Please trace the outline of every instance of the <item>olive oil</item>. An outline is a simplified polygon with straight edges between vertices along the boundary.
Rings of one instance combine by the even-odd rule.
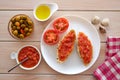
[[[38,6],[36,10],[36,14],[37,18],[41,19],[39,20],[44,20],[48,18],[50,15],[50,8],[49,7],[45,5],[40,5],[42,6]]]

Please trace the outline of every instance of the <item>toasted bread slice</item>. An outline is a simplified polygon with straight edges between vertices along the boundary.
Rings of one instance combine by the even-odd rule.
[[[77,42],[77,47],[78,53],[84,64],[85,65],[89,64],[91,62],[93,54],[92,44],[91,43],[87,36],[82,32],[80,32],[78,33]]]
[[[57,54],[57,61],[61,63],[63,63],[65,60],[66,62],[66,60],[70,55],[73,50],[75,41],[76,39],[75,31],[74,30],[70,30],[63,38],[59,43],[58,45]]]

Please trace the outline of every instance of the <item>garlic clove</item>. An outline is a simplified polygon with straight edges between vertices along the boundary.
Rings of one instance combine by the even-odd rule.
[[[106,33],[106,28],[101,25],[99,27],[99,31],[102,33]]]
[[[109,19],[108,18],[104,18],[101,23],[102,26],[108,26],[109,24]]]
[[[92,23],[92,24],[96,25],[100,23],[100,17],[96,16],[94,16],[91,21]]]

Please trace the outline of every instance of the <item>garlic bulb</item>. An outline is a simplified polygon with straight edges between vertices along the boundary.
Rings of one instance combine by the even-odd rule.
[[[109,20],[110,19],[106,18],[102,20],[101,25],[104,26],[108,26],[109,24]]]
[[[95,25],[100,23],[100,18],[98,16],[94,16],[92,20],[91,19],[92,24],[94,24]]]

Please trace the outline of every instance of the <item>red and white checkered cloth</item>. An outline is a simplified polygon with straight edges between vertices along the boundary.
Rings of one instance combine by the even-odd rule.
[[[106,53],[106,57],[107,59],[110,58],[116,54],[116,53],[120,51],[120,38],[116,37],[108,37],[107,40]]]
[[[106,52],[106,58],[105,62],[98,67],[94,72],[94,77],[95,75],[97,79],[100,80],[120,80],[120,38],[114,37],[108,37],[107,40],[107,44],[106,49],[107,47]]]

